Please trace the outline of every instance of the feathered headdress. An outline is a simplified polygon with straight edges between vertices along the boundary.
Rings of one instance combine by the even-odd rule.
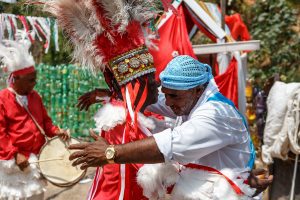
[[[35,63],[33,58],[29,51],[28,47],[26,46],[22,43],[14,41],[4,40],[0,44],[0,64],[1,62],[5,69],[5,71],[15,75],[20,75],[30,73],[34,71],[35,69],[34,67]]]
[[[112,84],[116,83],[121,90],[123,99],[131,118],[133,122],[136,122],[137,113],[145,101],[147,94],[147,86],[144,90],[138,105],[131,105],[135,102],[140,85],[138,79],[133,87],[129,81],[155,71],[153,63],[153,59],[146,46],[152,45],[149,38],[153,38],[153,31],[149,31],[149,26],[154,20],[159,12],[164,12],[156,8],[161,4],[161,0],[51,0],[45,2],[45,10],[53,14],[57,19],[59,24],[68,35],[74,47],[73,57],[84,67],[86,67],[93,72],[100,70],[104,73],[105,80],[112,89]],[[164,0],[163,5],[167,5],[168,0]]]
[[[60,25],[68,35],[74,46],[74,50],[73,57],[84,67],[86,67],[93,72],[99,70],[104,71],[110,69],[120,86],[125,84],[132,79],[155,70],[153,66],[153,59],[145,46],[151,44],[150,38],[153,36],[146,27],[151,23],[160,11],[156,9],[160,0],[76,0],[52,0],[44,2],[46,5],[45,10],[50,12],[57,18]]]

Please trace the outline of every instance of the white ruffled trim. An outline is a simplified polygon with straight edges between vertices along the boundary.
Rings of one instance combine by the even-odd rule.
[[[142,167],[139,170],[137,174],[137,181],[139,185],[143,188],[143,193],[149,200],[165,199],[167,190],[168,187],[173,185],[178,181],[179,177],[179,165],[170,163],[164,163],[160,164],[146,164]]]
[[[96,125],[96,129],[94,129],[98,132],[104,131],[108,131],[112,129],[118,125],[124,124],[126,120],[126,112],[124,107],[119,105],[114,105],[110,103],[107,103],[102,107],[98,110],[94,117],[94,118]],[[156,126],[154,120],[145,116],[141,113],[138,113],[138,120],[140,124],[151,130],[155,129]]]
[[[197,200],[222,200],[226,199],[235,200],[251,200],[252,196],[255,192],[255,189],[250,188],[250,186],[244,183],[244,178],[248,177],[249,173],[242,172],[246,170],[226,169],[220,171],[234,182],[239,188],[243,191],[244,195],[240,196],[236,194],[232,187],[224,177],[216,174],[211,173],[207,171],[195,169],[186,168],[180,173],[180,177],[174,188],[172,192],[172,199]]]
[[[38,195],[45,191],[46,181],[42,179],[37,164],[32,164],[23,171],[22,172],[15,163],[15,158],[10,160],[0,160],[0,197],[5,199],[6,198],[9,200],[17,200],[23,198],[28,198],[34,195]],[[29,158],[29,162],[33,162],[37,161],[37,157],[32,153]]]
[[[170,197],[174,200],[182,199],[187,200],[222,200],[226,199],[235,200],[250,200],[255,192],[255,189],[249,188],[251,187],[243,182],[248,179],[249,173],[248,174],[249,169],[239,170],[241,169],[223,169],[221,172],[233,181],[242,190],[245,195],[239,197],[232,188],[232,187],[225,178],[219,175],[210,173],[211,172],[195,169],[185,168],[179,174],[178,169],[183,168],[178,164],[155,164],[153,165],[145,165],[138,171],[137,182],[143,189],[144,196],[145,196],[151,200],[164,199],[166,194],[166,189],[171,185],[175,185],[175,186]]]

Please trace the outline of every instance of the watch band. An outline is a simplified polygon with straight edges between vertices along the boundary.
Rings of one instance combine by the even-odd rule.
[[[107,160],[108,164],[115,164],[115,163],[114,159],[109,159],[111,160]]]

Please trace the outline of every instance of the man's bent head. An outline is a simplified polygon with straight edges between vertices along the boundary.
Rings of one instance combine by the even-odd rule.
[[[180,116],[183,115],[188,115],[196,104],[199,99],[203,93],[207,85],[212,78],[211,66],[200,62],[189,56],[184,55],[176,57],[169,63],[164,71],[160,75],[161,83],[162,87],[162,91],[165,95],[166,99],[166,105],[170,107],[176,115]]]

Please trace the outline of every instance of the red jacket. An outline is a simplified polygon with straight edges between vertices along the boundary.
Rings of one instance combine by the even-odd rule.
[[[0,160],[8,160],[13,158],[16,152],[24,154],[27,157],[29,157],[30,153],[38,154],[41,148],[45,144],[45,139],[27,112],[22,106],[17,103],[15,96],[12,92],[6,89],[0,91]],[[55,131],[59,128],[52,124],[52,120],[48,115],[46,110],[39,95],[36,91],[32,91],[28,96],[28,108],[31,113],[35,118],[39,124],[45,131],[46,135],[49,137],[55,136]]]
[[[108,164],[110,165],[105,165],[102,169],[98,168],[94,180],[94,182],[91,188],[89,198],[87,199],[94,200],[118,200],[120,195],[121,187],[121,164]],[[147,198],[143,196],[143,191],[141,187],[137,183],[137,173],[139,169],[144,165],[140,164],[125,164],[124,167],[125,168],[124,173],[124,179],[125,177],[124,184],[125,188],[124,195],[124,200],[146,200]],[[125,125],[118,125],[112,130],[101,135],[111,144],[122,144],[122,137]],[[139,140],[146,137],[140,130],[136,139],[134,140]]]
[[[92,185],[88,196],[88,200],[118,200],[120,196],[123,196],[122,200],[147,200],[147,198],[143,196],[143,192],[142,188],[138,185],[137,180],[137,173],[140,168],[143,164],[110,164],[105,166],[102,168],[98,168]],[[102,130],[101,135],[103,137],[111,144],[120,144],[140,140],[147,137],[139,128],[136,134],[133,127],[128,127],[128,138],[126,138],[126,135],[123,143],[123,134],[126,125],[124,121],[123,124],[116,125],[112,125],[111,129],[107,131]],[[114,113],[114,108],[106,113],[102,114],[103,118],[111,118],[107,115],[119,115],[116,113]],[[111,104],[114,106],[122,106],[123,104],[118,101],[113,101]],[[121,195],[122,191],[124,191],[124,195]],[[111,120],[111,122],[115,120]]]

